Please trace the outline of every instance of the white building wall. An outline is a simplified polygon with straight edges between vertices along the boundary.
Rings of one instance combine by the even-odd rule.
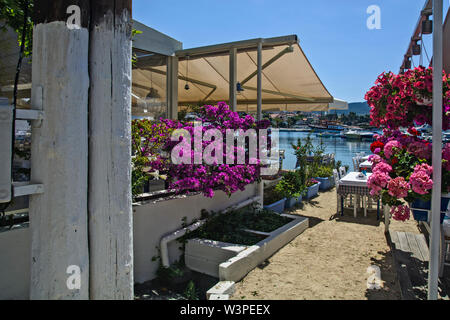
[[[30,232],[29,228],[22,228],[4,232],[0,232],[0,300],[16,300],[29,299],[30,278],[31,262],[31,245]]]

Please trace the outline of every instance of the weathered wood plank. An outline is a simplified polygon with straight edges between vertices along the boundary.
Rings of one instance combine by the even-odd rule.
[[[428,260],[426,259],[428,251],[424,236],[421,234],[414,234],[402,232],[390,232],[391,245],[398,277],[401,288],[402,300],[411,300],[426,299],[427,285],[427,274]]]
[[[411,233],[407,233],[405,234],[409,245],[410,250],[412,253],[412,257],[417,259],[421,261],[424,261],[424,257],[423,257],[421,252],[415,235]]]
[[[398,235],[396,231],[392,231],[390,230],[389,232],[392,243],[393,244],[394,244],[396,248],[398,247],[399,239],[398,240]]]
[[[399,241],[399,247],[398,249],[405,252],[409,252],[410,250],[409,245],[406,236],[407,235],[403,232],[397,232]]]
[[[423,261],[429,262],[429,249],[424,235],[422,234],[416,236],[416,240],[418,244],[419,249],[421,252],[424,259]]]

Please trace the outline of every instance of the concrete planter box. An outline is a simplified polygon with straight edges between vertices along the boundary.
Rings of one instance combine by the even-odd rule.
[[[285,204],[285,203],[287,199],[285,198],[282,199],[272,204],[263,206],[264,208],[265,209],[274,211],[281,214],[284,212]]]
[[[270,233],[248,230],[246,231],[268,236],[253,246],[247,246],[202,239],[192,239],[187,242],[185,254],[185,262],[187,267],[195,271],[217,277],[222,281],[232,281],[236,282],[242,279],[248,273],[308,228],[309,222],[308,218],[284,214],[282,216],[294,219],[294,220]]]
[[[312,186],[308,187],[306,197],[306,199],[310,199],[318,195],[320,185],[322,184],[320,182]]]
[[[288,197],[285,203],[285,209],[288,209],[293,207],[297,204],[298,204],[302,202],[302,196],[300,195],[299,197],[289,198]]]
[[[313,178],[321,183],[319,189],[319,190],[323,190],[323,191],[331,189],[334,185],[334,178],[332,177],[328,177],[324,178],[322,177]]]

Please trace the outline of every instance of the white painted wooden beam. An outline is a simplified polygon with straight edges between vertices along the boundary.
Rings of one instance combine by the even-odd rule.
[[[433,116],[433,134],[432,138],[433,146],[432,154],[433,176],[432,201],[431,209],[432,213],[431,224],[430,247],[429,275],[428,284],[428,300],[438,300],[438,282],[440,253],[441,229],[440,225],[441,205],[442,164],[442,106],[443,85],[442,81],[443,59],[443,23],[443,0],[433,0]]]
[[[31,181],[36,184],[44,184],[46,189],[45,193],[30,196],[31,261],[31,270],[30,299],[89,299],[89,267],[87,213],[88,133],[88,91],[89,87],[88,58],[89,34],[87,28],[69,30],[64,21],[52,20],[47,16],[34,27],[32,78],[32,106],[42,108],[47,117],[40,127],[32,126],[32,144]],[[70,275],[67,271],[69,266],[77,266],[80,271],[80,288],[66,286]],[[40,88],[43,89],[43,104],[40,103]],[[34,6],[40,9],[41,1]]]
[[[131,177],[131,35],[132,28],[131,11],[131,1],[108,0],[99,0],[91,3],[92,20],[90,35],[90,54],[89,58],[91,82],[89,102],[89,237],[90,259],[90,299],[133,299],[133,247]]]
[[[8,203],[11,199],[11,181],[12,183],[11,170],[12,142],[13,112],[13,107],[9,103],[6,98],[6,101],[2,99],[0,102],[0,138],[1,136],[0,145],[0,191],[0,203]]]

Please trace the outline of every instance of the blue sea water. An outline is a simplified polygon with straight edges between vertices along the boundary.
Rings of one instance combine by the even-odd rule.
[[[321,138],[312,133],[311,137],[313,145],[316,146],[320,144],[322,138],[325,149],[325,153],[334,153],[336,161],[341,161],[343,165],[348,165],[351,171],[353,171],[352,157],[356,156],[356,154],[364,152],[367,155],[371,155],[370,146],[371,142],[365,141],[354,141],[345,139],[338,137],[325,137]],[[296,132],[280,131],[279,134],[280,139],[279,148],[285,150],[285,158],[283,161],[283,169],[295,169],[296,159],[294,152],[294,150],[291,145],[292,143],[296,144],[298,138],[304,139],[308,136],[309,132]]]

